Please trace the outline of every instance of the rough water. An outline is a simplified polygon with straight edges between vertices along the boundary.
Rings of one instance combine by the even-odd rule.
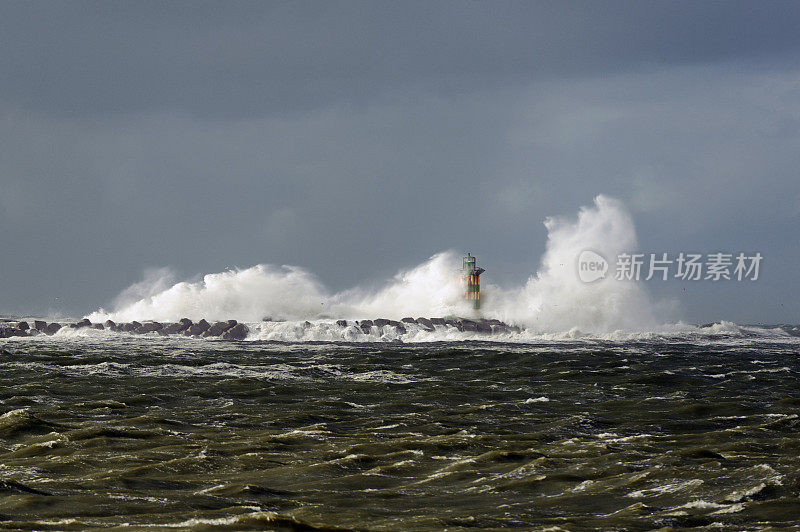
[[[122,292],[107,311],[101,307],[75,324],[56,317],[0,328],[0,528],[19,530],[121,529],[434,530],[448,529],[639,530],[699,527],[737,531],[800,527],[800,385],[800,327],[746,327],[727,322],[697,328],[668,317],[672,302],[653,302],[642,284],[606,278],[582,282],[575,261],[585,249],[609,258],[637,248],[632,218],[620,202],[601,195],[573,219],[548,218],[548,240],[538,270],[522,285],[503,288],[483,282],[478,314],[464,297],[459,255],[448,250],[399,273],[382,286],[332,291],[302,267],[262,264],[181,281],[164,269],[146,272],[143,280]],[[440,316],[436,322],[410,316]]]
[[[725,530],[757,530],[769,527],[800,527],[800,416],[800,342],[796,328],[762,329],[727,325],[663,335],[528,337],[489,342],[456,338],[412,343],[254,340],[241,342],[92,331],[0,340],[0,528],[50,530],[102,528],[333,530],[536,529],[566,530],[706,527]]]

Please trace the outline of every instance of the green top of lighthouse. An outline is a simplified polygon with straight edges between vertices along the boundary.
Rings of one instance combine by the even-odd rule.
[[[476,268],[476,258],[468,252],[463,259],[462,269],[469,274],[479,275],[485,270],[481,268]]]

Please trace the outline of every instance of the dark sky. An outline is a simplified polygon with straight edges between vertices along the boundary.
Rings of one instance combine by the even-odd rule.
[[[633,212],[642,251],[762,252],[762,277],[755,283],[694,283],[685,293],[677,283],[648,283],[655,296],[678,299],[687,321],[800,322],[798,271],[800,255],[800,2],[741,2],[465,2],[39,2],[0,2],[0,312],[83,314],[108,303],[147,268],[169,266],[184,277],[261,263],[296,264],[312,270],[332,291],[376,282],[443,249],[469,250],[479,256],[494,284],[517,285],[534,272],[545,246],[544,217],[573,214],[600,192],[620,199]]]

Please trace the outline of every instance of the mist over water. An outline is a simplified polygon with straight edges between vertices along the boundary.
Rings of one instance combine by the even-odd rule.
[[[331,292],[310,272],[300,267],[261,264],[248,268],[208,274],[196,282],[177,282],[167,269],[148,271],[144,280],[127,289],[117,298],[111,312],[101,308],[88,316],[93,322],[108,319],[119,321],[144,320],[174,321],[181,318],[218,320],[231,319],[247,322],[258,322],[266,318],[273,320],[359,319],[380,317],[398,319],[408,316],[477,316],[465,300],[459,278],[461,253],[449,249],[436,254],[420,265],[398,273],[382,287],[371,290],[359,287],[336,293]],[[645,289],[639,284],[614,280],[612,272],[592,283],[582,283],[577,274],[577,259],[582,250],[591,250],[609,259],[624,251],[634,251],[637,245],[633,219],[620,201],[600,194],[591,205],[580,208],[576,218],[547,218],[548,241],[538,269],[522,287],[500,287],[491,282],[491,273],[484,276],[482,290],[484,301],[479,316],[498,319],[536,331],[554,333],[575,330],[587,332],[640,331],[658,326],[661,321]],[[479,257],[481,264],[491,268],[491,257]]]

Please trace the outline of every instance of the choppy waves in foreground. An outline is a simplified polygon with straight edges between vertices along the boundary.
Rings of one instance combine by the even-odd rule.
[[[100,527],[240,530],[268,528],[281,530],[497,528],[632,529],[700,527],[739,530],[800,526],[797,511],[800,483],[796,465],[800,439],[800,339],[783,331],[720,324],[677,336],[528,338],[524,341],[347,342],[259,340],[240,342],[74,329],[53,336],[0,339],[0,529],[75,530]]]

